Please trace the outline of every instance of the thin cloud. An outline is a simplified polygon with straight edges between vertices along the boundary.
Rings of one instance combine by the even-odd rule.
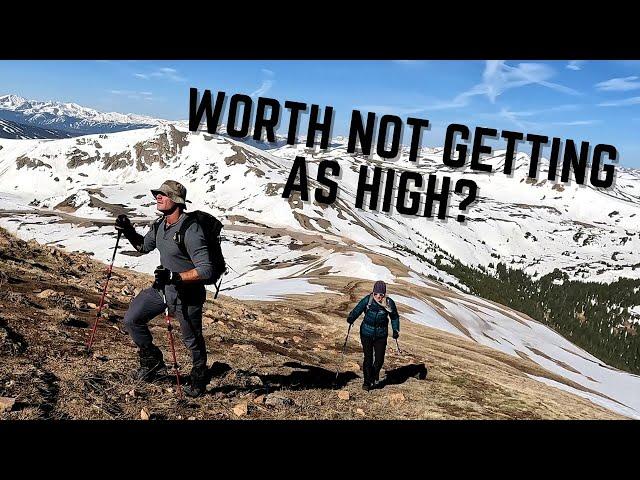
[[[481,114],[476,116],[483,118],[506,119],[524,131],[528,130],[544,128],[550,126],[585,126],[600,123],[600,120],[581,120],[561,121],[547,122],[549,121],[536,122],[530,121],[525,119],[535,116],[550,113],[564,111],[569,111],[577,109],[579,105],[560,105],[562,106],[548,108],[539,110],[527,111],[519,111],[521,112],[512,111],[507,108],[503,108],[497,113]]]
[[[267,93],[272,87],[274,83],[274,80],[271,80],[275,77],[275,73],[271,70],[262,67],[261,72],[266,78],[263,79],[261,86],[250,94],[250,97],[255,98],[263,95]]]
[[[167,80],[177,82],[185,82],[187,79],[179,74],[178,70],[168,67],[162,67],[150,73],[134,73],[134,77],[141,79],[148,80],[152,78],[156,79]]]
[[[134,91],[128,90],[110,90],[110,94],[111,93],[115,95],[123,95],[134,94],[145,95],[147,96],[152,95],[152,92],[147,91],[141,92]]]
[[[263,80],[262,85],[256,90],[250,94],[250,97],[254,98],[260,96],[261,96],[268,92],[271,88],[273,84],[273,80]]]
[[[521,63],[516,66],[507,65],[505,61],[490,60],[486,62],[482,83],[477,84],[470,89],[460,94],[450,101],[437,103],[428,107],[428,110],[435,110],[464,107],[470,103],[471,98],[478,96],[486,96],[491,103],[495,103],[497,98],[506,91],[530,85],[539,85],[553,90],[572,95],[581,95],[578,91],[560,84],[548,81],[555,73],[551,67],[545,64],[537,63]]]
[[[573,104],[566,104],[562,105],[535,110],[517,111],[512,111],[508,110],[508,107],[502,109],[502,111],[507,111],[511,114],[518,117],[529,117],[551,113],[561,112],[568,111],[574,111],[579,109],[581,105]],[[498,117],[502,114],[489,113],[484,114],[479,114],[476,116],[485,117]]]
[[[615,78],[595,84],[595,86],[598,90],[605,91],[628,91],[638,89],[640,89],[640,81],[638,81],[639,77],[637,76],[628,76],[630,77]]]
[[[577,120],[573,121],[557,122],[552,122],[551,125],[566,126],[580,126],[593,125],[601,123],[601,121],[599,120]]]
[[[582,60],[570,60],[566,66],[566,68],[571,70],[578,71],[582,69],[582,65],[586,62]]]
[[[129,99],[135,100],[139,100],[143,99],[144,100],[151,101],[155,100],[152,92],[146,91],[141,92],[128,90],[110,90],[109,93],[113,94],[111,95],[125,96]]]
[[[615,107],[630,106],[640,104],[640,96],[635,96],[637,97],[632,97],[625,99],[615,101],[599,103],[598,106],[603,107]]]

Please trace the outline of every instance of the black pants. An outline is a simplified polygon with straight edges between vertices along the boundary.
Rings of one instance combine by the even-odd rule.
[[[124,317],[124,325],[137,347],[148,347],[152,345],[153,340],[147,324],[151,319],[164,312],[165,306],[161,294],[153,288],[149,288],[142,291],[131,303],[129,308]],[[197,368],[206,367],[207,357],[206,347],[202,331],[202,305],[186,305],[179,303],[175,305],[169,305],[169,313],[178,320],[181,330],[183,342],[190,351],[192,355],[193,366]]]
[[[371,384],[373,380],[378,380],[380,371],[383,365],[387,341],[387,337],[376,338],[362,335],[360,336],[364,354],[363,370],[364,378],[364,383]]]

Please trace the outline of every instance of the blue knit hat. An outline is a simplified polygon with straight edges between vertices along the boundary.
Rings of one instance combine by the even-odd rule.
[[[386,296],[386,286],[384,282],[380,280],[374,283],[373,289],[373,293],[385,294]]]

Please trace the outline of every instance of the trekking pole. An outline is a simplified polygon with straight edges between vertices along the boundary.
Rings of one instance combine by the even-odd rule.
[[[90,351],[91,349],[97,327],[98,323],[104,303],[104,301],[109,281],[111,277],[113,268],[114,261],[122,231],[118,229],[117,239],[113,254],[110,265],[107,271],[107,276],[103,291],[101,297],[95,320],[94,325],[91,332],[89,341],[87,345],[87,350]]]
[[[174,366],[174,370],[176,375],[177,385],[177,391],[179,399],[183,399],[182,390],[180,384],[179,368],[178,366],[172,332],[173,328],[171,323],[164,289],[160,292],[162,293],[163,301],[165,304],[165,319],[167,324],[168,336],[173,359]]]
[[[340,363],[336,371],[336,377],[334,383],[337,383],[339,374],[339,369],[341,364],[342,364],[344,357],[345,349],[347,344],[350,331],[352,324],[349,324],[348,331],[342,349],[342,351]]]
[[[402,355],[402,353],[399,346],[397,337],[396,339],[395,339],[398,351],[399,354]]]

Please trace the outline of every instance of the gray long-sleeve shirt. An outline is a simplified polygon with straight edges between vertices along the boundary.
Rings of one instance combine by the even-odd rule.
[[[162,220],[157,229],[157,233],[155,236],[153,225],[144,237],[144,241],[139,250],[142,253],[148,253],[157,248],[160,254],[161,265],[174,272],[181,273],[195,268],[201,278],[207,278],[211,276],[213,267],[210,260],[204,234],[201,227],[196,223],[191,224],[185,233],[184,243],[188,256],[184,255],[174,238],[187,216],[183,213],[178,221],[167,228],[166,219]],[[193,297],[197,290],[196,299],[201,297],[204,302],[205,289],[203,284],[198,283],[184,284],[180,289],[181,297]],[[168,286],[166,293],[168,302],[173,304],[178,292],[174,286]]]

